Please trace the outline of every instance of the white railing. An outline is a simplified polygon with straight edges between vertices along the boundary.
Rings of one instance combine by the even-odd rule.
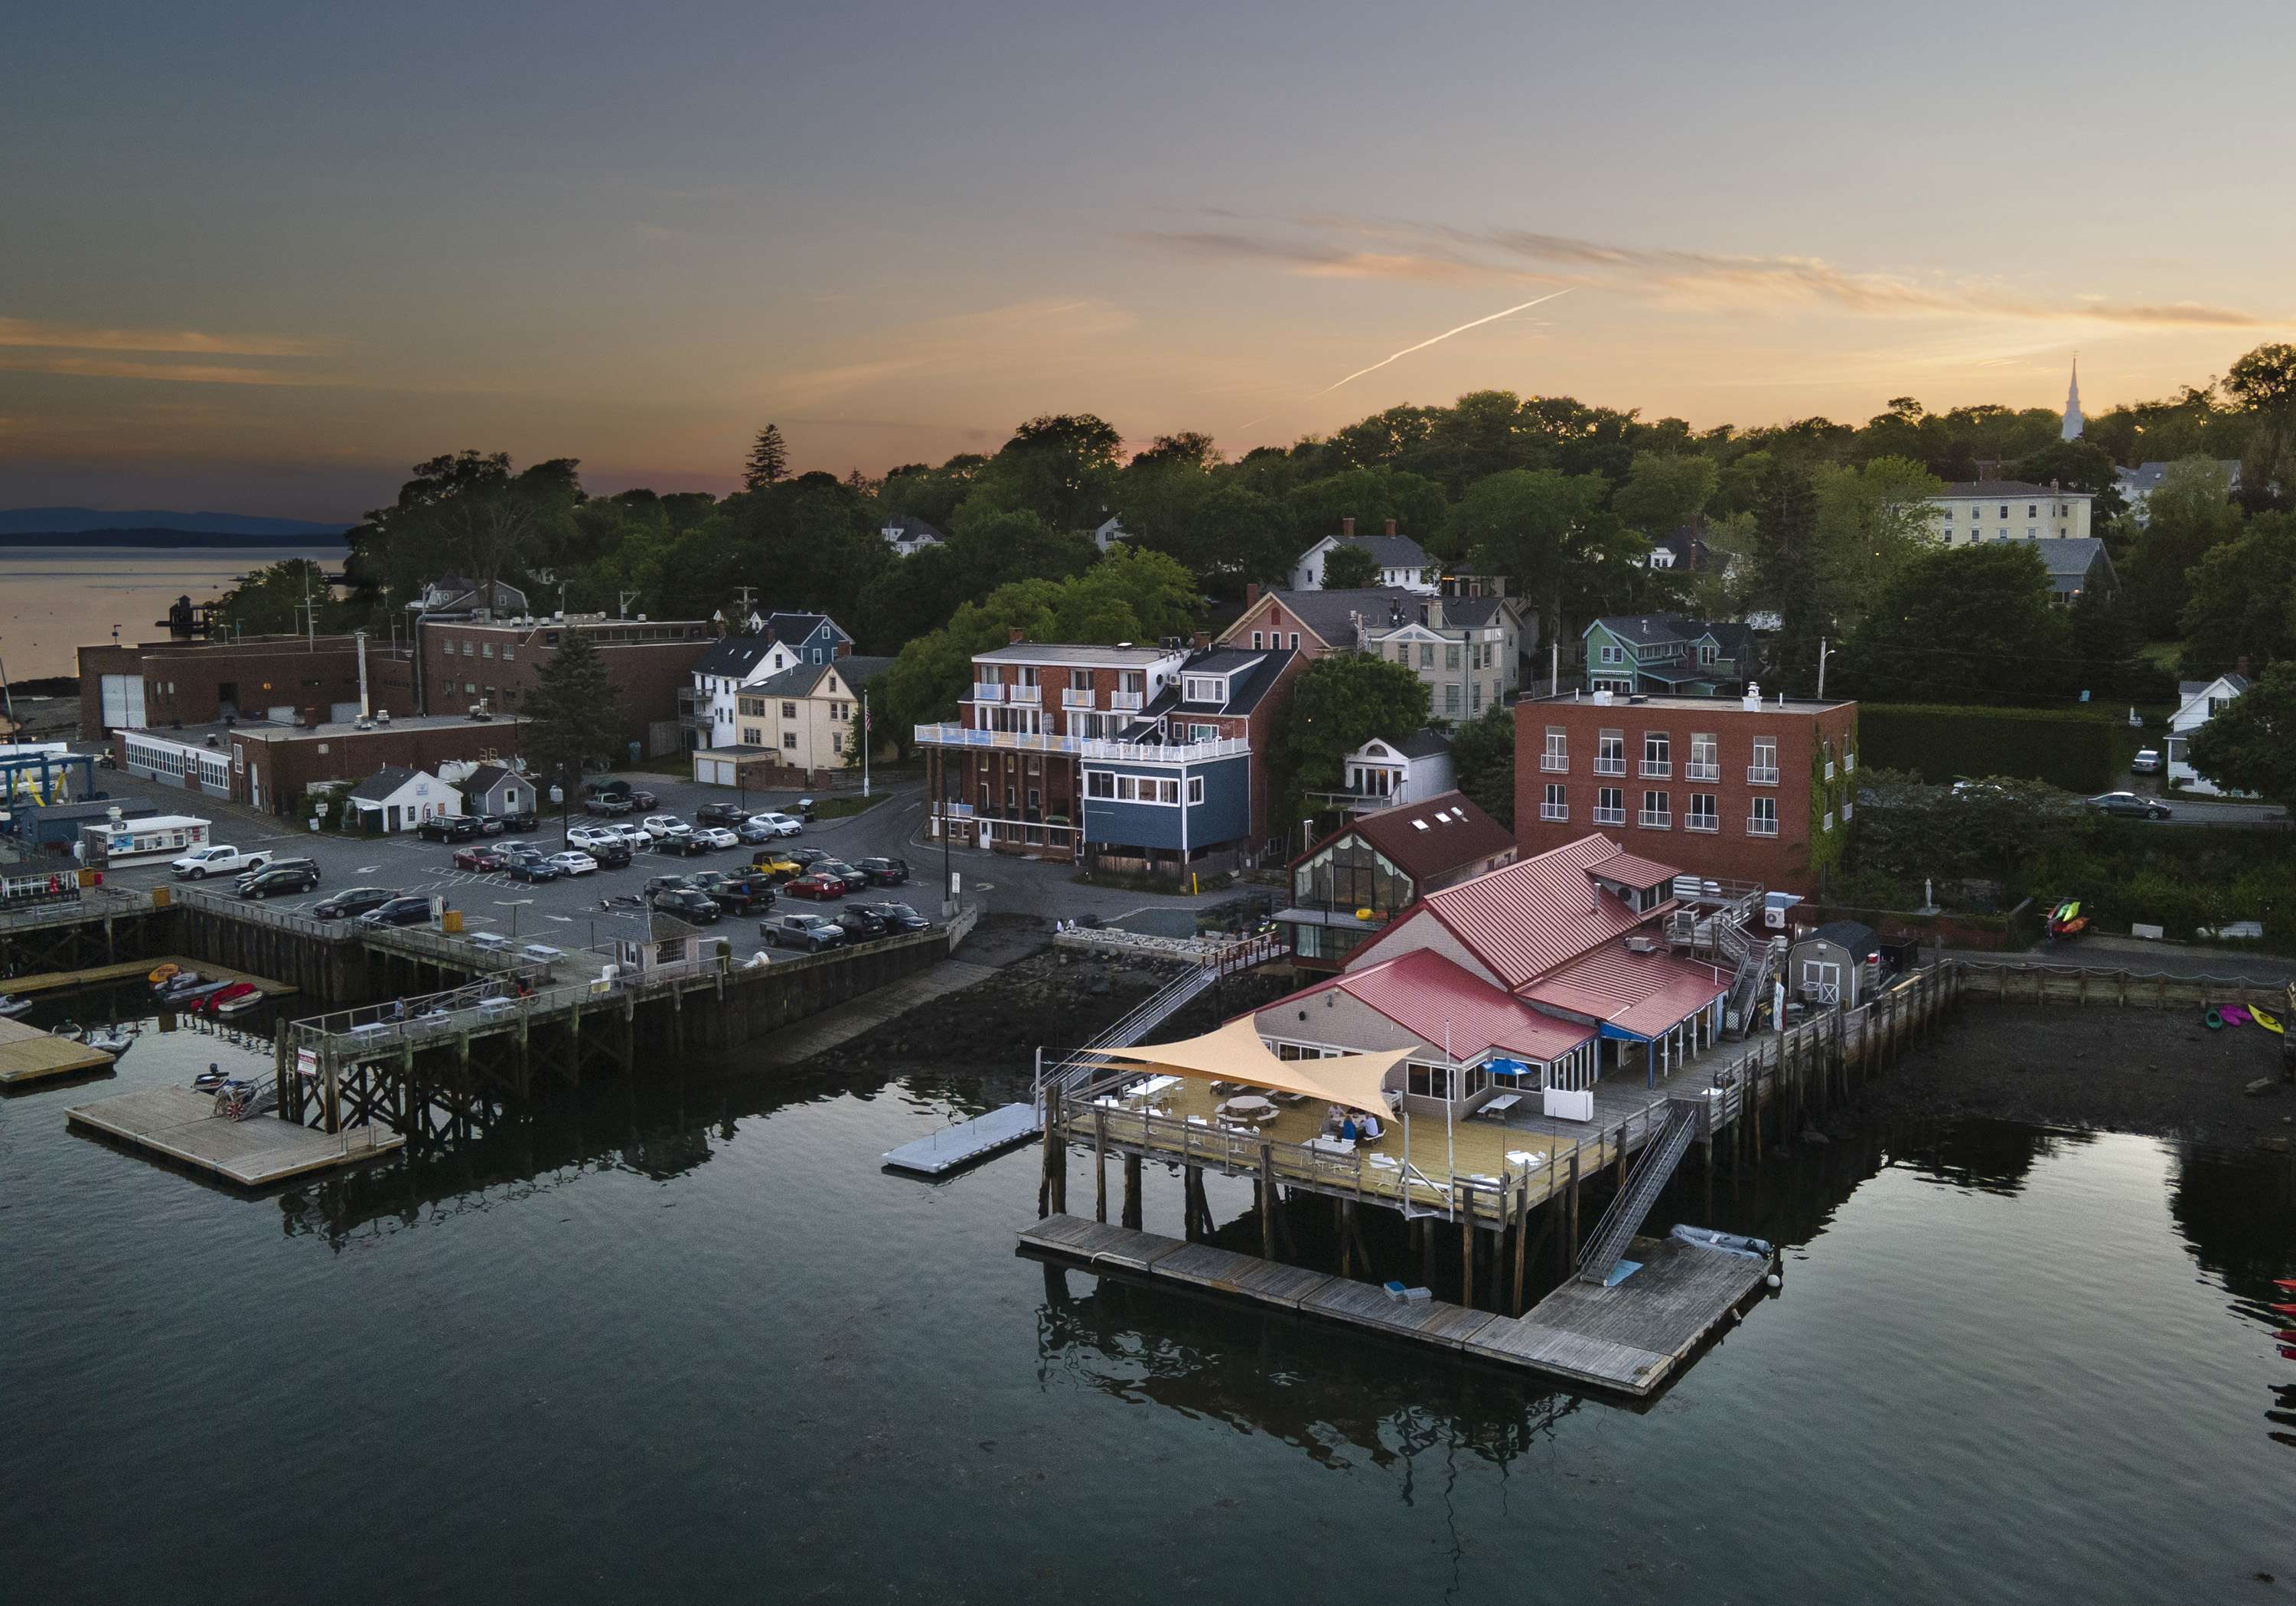
[[[1670,811],[1653,811],[1645,809],[1639,811],[1638,823],[1642,828],[1671,829]]]
[[[1063,688],[1062,695],[1062,706],[1065,709],[1079,709],[1091,710],[1096,707],[1095,692],[1089,688]]]
[[[1540,817],[1542,820],[1557,821],[1567,821],[1569,815],[1568,803],[1560,804],[1542,803],[1540,806]]]
[[[1109,694],[1109,707],[1111,711],[1137,712],[1144,708],[1144,693],[1134,691],[1115,691]]]
[[[1652,760],[1646,758],[1641,763],[1640,773],[1643,778],[1670,778],[1672,767],[1669,760]]]
[[[1613,809],[1598,806],[1593,810],[1593,821],[1598,825],[1624,825],[1626,819],[1626,810],[1622,807]]]
[[[1775,836],[1778,835],[1778,823],[1775,818],[1767,818],[1758,815],[1750,816],[1747,826],[1747,831],[1750,836]]]
[[[1718,762],[1691,761],[1685,764],[1685,778],[1692,781],[1718,781],[1721,771]]]
[[[1626,762],[1623,756],[1611,757],[1598,755],[1594,762],[1594,773],[1600,775],[1624,776],[1627,772]]]
[[[920,745],[999,748],[1065,754],[1109,762],[1176,764],[1247,755],[1252,751],[1250,742],[1241,738],[1223,738],[1180,744],[1134,743],[1042,733],[979,730],[951,723],[920,724],[914,728],[914,740]]]
[[[1567,755],[1543,754],[1540,761],[1540,770],[1546,773],[1568,773],[1569,764]]]
[[[1006,699],[1009,703],[1026,705],[1040,705],[1042,701],[1042,688],[1037,685],[1016,685],[1006,688]]]
[[[1749,766],[1747,772],[1747,782],[1751,785],[1775,786],[1779,784],[1780,771],[1775,767]]]
[[[1003,702],[1005,689],[1002,683],[975,683],[972,692],[972,700],[979,702],[995,703]]]
[[[1702,815],[1693,812],[1685,817],[1685,829],[1693,832],[1718,833],[1718,816],[1711,814]]]

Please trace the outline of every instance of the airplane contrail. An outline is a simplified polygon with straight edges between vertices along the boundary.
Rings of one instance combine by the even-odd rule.
[[[1315,399],[1411,354],[1477,327],[1552,301],[1576,289],[1574,284],[1459,325],[1392,354],[1349,375],[1303,399]],[[1236,427],[1245,428],[1262,421],[1271,413]]]

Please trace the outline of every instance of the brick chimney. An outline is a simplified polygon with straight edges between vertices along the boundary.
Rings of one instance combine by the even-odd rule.
[[[1024,643],[1027,638],[1023,627],[1013,626],[1008,630],[1008,645],[1019,645]]]
[[[1245,606],[1247,610],[1257,603],[1260,594],[1260,584],[1256,581],[1248,582],[1244,597]]]
[[[1398,533],[1398,521],[1391,517],[1385,520],[1384,533],[1391,537]]]
[[[1351,516],[1343,516],[1341,522],[1341,533],[1342,538],[1350,538],[1354,535],[1355,519]]]
[[[2244,679],[2251,677],[2251,658],[2245,655],[2240,655],[2236,660],[2234,672]]]
[[[1208,651],[1213,644],[1209,631],[1199,630],[1194,636],[1194,647],[1197,651]]]

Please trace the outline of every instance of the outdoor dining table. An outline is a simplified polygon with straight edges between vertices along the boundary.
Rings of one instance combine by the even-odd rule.
[[[1219,1113],[1229,1119],[1245,1121],[1259,1124],[1273,1120],[1277,1113],[1275,1105],[1269,1099],[1256,1095],[1240,1095],[1228,1099],[1219,1107]]]

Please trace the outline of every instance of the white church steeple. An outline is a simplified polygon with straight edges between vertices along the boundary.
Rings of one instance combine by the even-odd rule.
[[[2069,441],[2079,439],[2083,433],[2085,424],[2080,404],[2078,387],[2078,358],[2076,354],[2073,360],[2070,382],[2062,424],[2062,440]]]

